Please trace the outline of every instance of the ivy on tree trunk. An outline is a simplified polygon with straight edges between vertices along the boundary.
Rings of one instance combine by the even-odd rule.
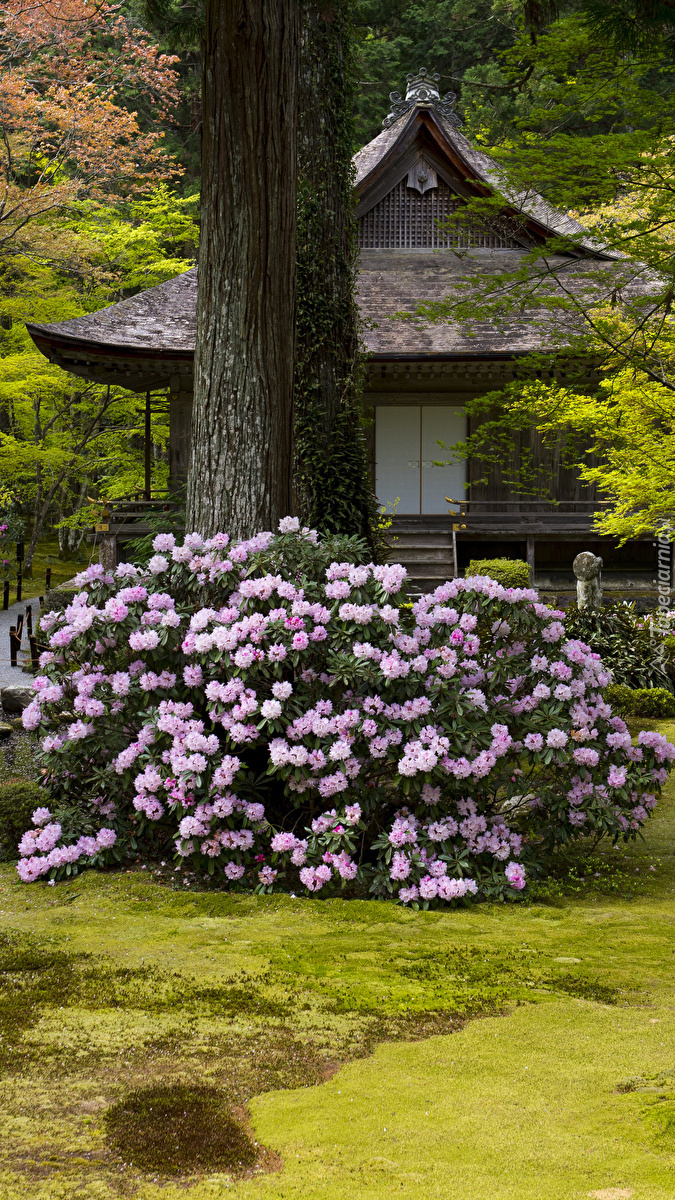
[[[187,526],[208,536],[220,529],[245,538],[257,530],[274,528],[280,517],[290,512],[295,318],[295,251],[297,175],[297,92],[299,37],[298,0],[206,0],[203,65],[202,233],[200,250],[191,464],[188,483]]]
[[[294,441],[294,505],[305,522],[324,531],[370,537],[374,514],[374,499],[368,477],[360,404],[362,377],[358,308],[356,300],[357,254],[352,155],[354,138],[354,85],[352,61],[351,0],[302,0],[302,27],[300,69],[298,157],[299,162],[297,264],[298,304],[296,347]]]

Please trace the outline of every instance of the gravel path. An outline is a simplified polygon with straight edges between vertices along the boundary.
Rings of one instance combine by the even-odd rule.
[[[20,664],[13,669],[10,662],[9,630],[11,625],[16,625],[18,616],[23,613],[25,616],[26,601],[11,604],[7,611],[0,610],[0,687],[11,685],[30,686],[31,680],[30,676],[22,671]],[[21,665],[29,656],[29,649],[27,631],[24,619],[22,649],[18,661]],[[40,610],[38,600],[34,599],[29,602],[32,608],[34,626]]]

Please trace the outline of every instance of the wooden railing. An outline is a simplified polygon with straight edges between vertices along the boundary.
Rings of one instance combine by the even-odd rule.
[[[122,542],[146,536],[152,532],[153,526],[150,518],[179,512],[181,506],[180,501],[171,493],[167,492],[148,497],[142,492],[104,502],[100,520],[95,526],[95,538],[99,539],[99,561],[107,568],[115,568],[118,556],[118,538]],[[179,522],[173,522],[175,529],[179,528]]]
[[[511,500],[507,501],[481,500],[459,500],[445,497],[450,507],[448,512],[456,532],[472,530],[479,531],[483,528],[518,530],[531,533],[543,531],[574,530],[584,531],[589,529],[594,515],[607,502],[580,500],[547,501],[543,500]]]
[[[99,522],[96,526],[96,531],[100,533],[120,532],[123,528],[126,533],[128,528],[146,523],[148,517],[177,512],[181,506],[173,493],[158,493],[148,499],[143,491],[108,501],[101,501],[103,506]]]

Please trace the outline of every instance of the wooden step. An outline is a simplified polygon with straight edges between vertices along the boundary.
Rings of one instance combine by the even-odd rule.
[[[448,573],[440,576],[431,576],[427,575],[413,576],[408,577],[409,590],[413,593],[422,593],[434,591],[438,587],[452,580],[452,573]]]
[[[452,553],[453,547],[453,539],[440,534],[424,533],[426,534],[400,533],[387,539],[388,545],[394,550],[406,550],[415,546],[422,546],[426,550],[437,550],[441,548]]]
[[[415,566],[426,563],[452,566],[454,556],[443,548],[408,548],[402,552],[394,551],[387,556],[389,562],[399,562],[406,566],[410,564]]]
[[[412,516],[408,517],[394,517],[386,536],[388,547],[387,558],[389,562],[399,562],[406,567],[409,579],[415,590],[431,590],[455,575],[455,567],[453,541],[449,519],[444,516]]]

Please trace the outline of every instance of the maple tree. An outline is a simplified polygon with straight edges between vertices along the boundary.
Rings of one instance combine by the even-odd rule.
[[[166,183],[180,171],[163,148],[161,122],[169,122],[180,93],[175,57],[162,51],[121,5],[85,0],[12,0],[0,4],[0,281],[4,318],[11,327],[0,334],[0,461],[3,477],[34,512],[25,565],[27,572],[38,540],[50,519],[70,526],[89,517],[86,494],[102,482],[113,495],[138,483],[142,399],[122,390],[81,384],[37,354],[23,327],[24,319],[54,321],[95,309],[143,286],[149,286],[190,267],[196,238],[192,200],[172,196]],[[154,120],[148,129],[133,107],[136,101],[152,106]],[[160,451],[153,473],[160,484],[165,481],[166,467]],[[166,431],[153,427],[154,446],[163,447]]]
[[[29,222],[84,198],[134,194],[178,171],[162,148],[163,133],[160,129],[142,130],[132,105],[134,96],[150,97],[158,117],[169,115],[178,98],[176,57],[161,52],[146,32],[134,26],[118,5],[86,0],[8,0],[0,8],[0,249],[19,244]]]

